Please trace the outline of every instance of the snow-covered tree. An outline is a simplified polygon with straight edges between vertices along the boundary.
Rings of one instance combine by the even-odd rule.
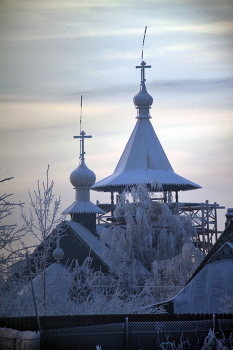
[[[37,191],[29,195],[30,201],[30,213],[29,218],[22,210],[22,216],[24,223],[24,232],[34,238],[36,249],[30,255],[30,266],[32,270],[35,287],[35,294],[40,315],[75,314],[83,314],[151,312],[146,306],[171,296],[175,295],[175,287],[183,285],[198,265],[202,257],[200,252],[192,245],[192,238],[195,233],[195,229],[190,221],[172,212],[167,204],[152,201],[145,185],[140,185],[122,194],[115,211],[116,223],[102,232],[101,239],[104,246],[104,254],[103,259],[112,267],[109,275],[93,271],[91,267],[92,260],[89,256],[80,267],[78,263],[73,271],[59,263],[57,270],[51,259],[51,254],[63,233],[65,227],[58,215],[60,199],[55,199],[53,192],[53,182],[49,182],[47,170],[46,182],[41,185],[38,181]],[[1,285],[0,292],[1,303],[0,312],[1,316],[34,315],[34,310],[26,259],[21,259],[11,267],[11,272]],[[173,287],[168,293],[168,285]],[[160,308],[152,312],[162,312]],[[25,251],[30,249],[24,245]]]
[[[152,201],[145,185],[141,184],[136,187],[133,187],[130,192],[124,192],[121,196],[118,204],[114,213],[117,224],[103,230],[101,238],[105,248],[104,257],[108,262],[111,267],[111,272],[118,276],[124,285],[133,286],[141,286],[148,284],[148,280],[158,287],[161,283],[161,278],[167,279],[169,275],[169,286],[173,278],[172,285],[182,283],[189,278],[196,267],[202,259],[201,254],[193,245],[192,239],[195,234],[195,228],[189,218],[182,217],[172,212],[168,204]]]
[[[29,213],[29,219],[21,207],[21,216],[23,220],[23,227],[18,231],[14,231],[15,227],[14,225],[3,226],[5,235],[2,235],[1,243],[8,255],[4,255],[4,266],[8,265],[8,269],[1,281],[0,291],[1,305],[0,313],[3,314],[12,312],[18,308],[23,308],[23,306],[16,297],[29,281],[28,267],[25,259],[26,251],[30,252],[34,250],[30,255],[30,267],[33,273],[33,277],[40,275],[42,279],[43,293],[43,300],[44,310],[46,310],[45,301],[49,299],[46,296],[46,269],[51,262],[51,254],[56,246],[57,239],[61,236],[65,228],[62,224],[62,219],[58,216],[61,198],[55,199],[53,192],[54,183],[49,181],[49,167],[46,174],[46,182],[43,182],[41,187],[39,180],[37,184],[37,190],[33,194],[29,193],[30,204]],[[2,198],[2,204],[3,210],[1,210],[3,217],[11,215],[11,209],[13,205],[7,201],[8,196],[4,195]],[[32,243],[29,248],[25,243],[29,239]],[[20,248],[14,243],[20,244]]]
[[[91,267],[92,259],[88,256],[81,266],[76,261],[76,268],[74,268],[71,278],[69,293],[69,307],[66,312],[73,314],[110,314],[133,313],[152,313],[150,308],[145,309],[145,306],[153,302],[153,298],[152,294],[148,295],[144,292],[140,292],[131,294],[125,292],[118,278],[113,276],[104,274],[100,271],[94,271]],[[153,308],[153,313],[163,313],[165,312],[162,307]]]
[[[95,288],[96,284],[101,286],[102,282],[103,274],[99,271],[94,271],[91,267],[92,261],[92,257],[87,257],[80,267],[76,259],[76,266],[73,270],[69,291],[69,296],[71,301],[72,301],[76,304],[82,304],[85,300],[89,299],[93,299],[95,292]]]
[[[9,272],[11,267],[22,257],[23,247],[23,241],[22,241],[25,236],[25,231],[22,229],[18,229],[16,224],[10,222],[10,219],[14,210],[16,206],[21,207],[24,205],[21,203],[12,203],[11,198],[12,194],[1,194],[0,197],[0,279],[5,280]],[[13,179],[12,177],[10,178],[6,178],[0,181],[0,183]]]

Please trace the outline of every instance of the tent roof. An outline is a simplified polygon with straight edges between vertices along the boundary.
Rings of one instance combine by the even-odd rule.
[[[62,215],[64,215],[72,213],[99,213],[104,214],[104,211],[90,201],[74,201],[74,203],[72,204],[66,209],[62,212]]]
[[[200,186],[180,176],[175,173],[160,143],[149,119],[138,119],[135,127],[122,155],[113,174],[110,176],[96,183],[92,186],[92,190],[108,192],[111,191],[116,192],[120,192],[128,186],[144,183],[148,185],[156,183],[163,186],[163,190],[171,191],[188,190],[200,188]]]
[[[137,122],[113,174],[110,176],[94,184],[91,188],[96,191],[113,192],[122,192],[126,187],[136,185],[140,183],[144,183],[150,186],[153,183],[157,183],[163,186],[150,187],[154,191],[175,191],[196,189],[200,188],[200,186],[178,175],[174,172],[154,130],[150,120],[150,109],[154,99],[148,93],[145,84],[145,68],[149,68],[152,66],[146,66],[146,62],[142,61],[141,65],[135,68],[141,68],[141,78],[140,91],[134,98],[134,103],[137,110]]]

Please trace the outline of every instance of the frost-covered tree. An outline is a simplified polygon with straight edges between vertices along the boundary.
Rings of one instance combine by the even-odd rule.
[[[133,313],[151,313],[152,311],[149,307],[145,309],[145,306],[152,303],[153,297],[151,293],[149,295],[144,292],[131,294],[126,294],[118,278],[113,276],[104,274],[100,271],[94,271],[91,267],[92,259],[88,256],[80,267],[77,261],[76,265],[71,276],[71,280],[69,292],[69,306],[66,312],[72,314],[110,314]],[[153,314],[154,313],[165,313],[163,307],[153,308]]]
[[[47,300],[46,295],[45,280],[46,282],[46,269],[51,262],[51,254],[56,246],[57,239],[61,236],[64,229],[61,218],[59,217],[60,197],[56,200],[53,191],[54,183],[49,181],[49,167],[46,174],[46,181],[41,183],[37,182],[37,189],[32,195],[29,191],[30,206],[29,211],[29,218],[25,213],[21,207],[21,216],[23,220],[23,226],[19,232],[21,234],[14,234],[14,225],[9,225],[6,237],[3,242],[5,242],[7,237],[12,237],[10,242],[8,238],[8,244],[4,246],[9,253],[5,260],[8,267],[7,273],[2,281],[0,288],[1,308],[1,314],[12,312],[18,308],[24,308],[20,302],[16,305],[19,300],[16,296],[29,281],[28,267],[25,259],[26,251],[30,252],[35,251],[30,254],[30,266],[34,277],[41,274],[42,278],[43,294],[44,304],[46,309],[45,301]],[[5,199],[8,198],[3,196],[3,203],[5,206],[5,213],[11,214],[10,207]],[[26,243],[28,240],[32,242],[29,247]],[[20,243],[20,248],[15,245],[15,243]],[[13,262],[12,257],[18,257]],[[14,243],[14,247],[12,248],[12,243]]]
[[[103,274],[99,271],[94,271],[91,267],[92,261],[92,257],[87,257],[80,267],[76,259],[76,266],[73,270],[69,291],[69,296],[71,301],[72,301],[76,304],[82,304],[85,300],[89,299],[93,299],[95,291],[94,290],[94,286],[102,284],[102,278]]]
[[[201,255],[193,245],[192,239],[195,234],[195,228],[189,218],[180,216],[172,212],[168,204],[152,201],[145,185],[141,184],[136,187],[133,187],[130,192],[124,192],[121,196],[118,204],[114,213],[116,220],[116,225],[110,227],[103,230],[101,238],[104,245],[104,257],[108,262],[111,267],[111,271],[119,277],[123,284],[130,286],[142,286],[153,280],[153,284],[158,286],[161,282],[161,278],[166,278],[169,274],[169,282],[173,278],[174,283],[179,284],[183,281],[188,279],[201,260]],[[159,266],[157,273],[155,266]],[[173,270],[169,267],[173,265]]]
[[[12,214],[16,207],[21,207],[24,205],[21,203],[15,203],[11,201],[12,194],[1,194],[0,197],[0,278],[4,281],[9,273],[11,267],[22,257],[23,247],[23,241],[22,241],[25,236],[25,231],[22,229],[18,229],[16,224],[11,222]],[[13,179],[12,177],[10,178],[6,178],[0,181],[0,183]]]
[[[202,253],[192,244],[194,243],[188,241],[183,244],[181,252],[170,259],[162,260],[155,260],[152,264],[152,271],[153,277],[147,280],[145,289],[148,290],[148,287],[154,295],[157,300],[159,301],[173,297],[174,295],[178,293],[192,275],[201,262],[203,258]]]

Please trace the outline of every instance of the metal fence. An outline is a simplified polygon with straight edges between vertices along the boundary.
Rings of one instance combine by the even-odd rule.
[[[35,349],[39,350],[40,348],[40,340],[38,339],[23,339],[15,337],[14,338],[4,337],[0,337],[0,349],[3,350],[20,350]]]
[[[54,316],[46,316],[40,317],[41,330],[41,350],[70,350],[74,349],[81,350],[96,350],[96,346],[100,345],[102,350],[140,350],[146,350],[161,349],[163,344],[167,342],[179,344],[181,341],[186,342],[186,346],[179,349],[199,350],[204,340],[208,335],[210,328],[218,338],[226,337],[227,339],[233,330],[233,314],[213,314],[141,314],[121,315],[98,315]],[[37,323],[35,317],[19,317],[17,318],[0,318],[0,327],[12,328],[23,331],[30,330],[37,331]],[[20,344],[20,340],[14,339],[0,338],[0,349],[4,350],[8,349],[12,350],[21,349]],[[233,344],[229,345],[231,346],[225,349],[233,349]],[[176,349],[171,346],[163,349]]]
[[[42,331],[41,336],[42,349],[59,350],[91,350],[95,350],[97,345],[100,345],[102,350],[119,350],[123,349],[130,350],[137,350],[141,349],[146,350],[161,349],[161,345],[167,342],[174,343],[186,342],[190,349],[195,349],[199,350],[205,339],[208,335],[210,329],[214,331],[216,335],[223,336],[224,334],[228,336],[233,329],[233,320],[217,320],[214,319],[194,321],[171,321],[165,322],[161,321],[149,322],[129,322],[127,317],[124,323],[120,323],[79,327],[48,330]]]
[[[17,339],[15,338],[11,338],[11,339],[4,337],[0,337],[0,349],[3,350],[13,350],[17,349]]]

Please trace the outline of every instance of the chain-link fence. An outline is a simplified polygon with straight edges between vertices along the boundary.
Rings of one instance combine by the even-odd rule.
[[[40,339],[22,339],[18,337],[13,338],[7,337],[1,337],[0,335],[0,350],[30,350],[39,350],[40,348]]]
[[[208,334],[210,329],[214,330],[216,334],[222,336],[225,332],[229,333],[233,328],[233,320],[205,320],[195,321],[145,322],[128,322],[127,317],[125,323],[121,323],[68,328],[48,330],[42,331],[42,350],[73,350],[71,349],[80,350],[95,350],[97,345],[100,345],[102,350],[119,350],[123,349],[130,350],[137,350],[141,349],[146,350],[160,349],[162,344],[167,342],[179,344],[182,341],[192,346],[190,349],[200,349],[201,345]]]
[[[13,350],[11,349],[15,350],[16,348],[16,343],[17,339],[11,338],[11,339],[3,337],[0,337],[0,349],[3,350]]]

